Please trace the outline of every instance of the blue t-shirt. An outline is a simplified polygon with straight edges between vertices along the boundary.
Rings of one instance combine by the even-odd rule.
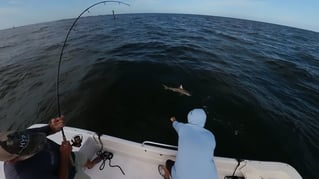
[[[58,179],[59,172],[60,156],[60,145],[48,139],[48,142],[44,149],[30,158],[25,160],[14,163],[10,163],[6,162],[4,164],[4,170],[6,179]],[[50,128],[46,126],[44,127],[34,129],[30,129],[30,131],[41,132],[46,133],[47,135],[51,134]],[[69,170],[69,179],[73,179],[75,174],[75,168],[70,165]],[[73,157],[75,155],[72,153]]]
[[[174,166],[172,168],[172,178],[175,179],[218,179],[217,172],[216,167],[213,159],[214,151],[216,144],[214,135],[208,130],[198,125],[188,123],[186,124],[179,122],[173,122],[173,126],[177,132],[179,137],[178,142],[178,149]]]

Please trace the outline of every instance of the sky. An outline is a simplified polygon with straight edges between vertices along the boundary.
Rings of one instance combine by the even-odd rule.
[[[111,14],[111,9],[115,9],[117,13],[173,13],[196,14],[229,17],[252,20],[272,23],[300,28],[319,32],[319,0],[123,0],[121,1],[130,4],[130,8],[116,3],[108,3],[103,7],[97,7],[91,10],[89,15]],[[86,8],[100,0],[0,0],[0,29],[4,29],[37,23],[76,17]]]

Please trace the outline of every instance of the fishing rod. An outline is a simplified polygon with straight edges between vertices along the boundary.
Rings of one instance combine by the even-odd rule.
[[[90,6],[81,12],[79,16],[75,19],[73,23],[69,29],[65,38],[61,51],[59,59],[58,66],[56,86],[57,106],[58,114],[59,118],[61,116],[60,99],[59,87],[60,77],[60,69],[63,55],[64,49],[66,45],[68,38],[74,26],[75,26],[79,19],[84,13],[89,12],[89,11],[91,8],[100,4],[112,3],[116,3],[125,5],[130,6],[129,4],[119,1],[108,0],[106,1],[101,1],[94,4]],[[66,137],[63,128],[61,129],[63,140],[66,141]]]

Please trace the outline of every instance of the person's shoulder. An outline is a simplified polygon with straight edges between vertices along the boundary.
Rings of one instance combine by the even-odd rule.
[[[43,175],[36,169],[39,167],[38,165],[33,167],[34,169],[35,170],[30,170],[30,167],[28,162],[22,161],[20,162],[13,163],[5,162],[4,167],[4,171],[6,178],[7,179],[34,179],[43,178]],[[46,178],[45,176],[44,178]]]
[[[214,138],[215,138],[214,134],[209,130],[205,128],[203,128],[203,130],[205,134],[210,136]]]
[[[8,179],[15,179],[20,178],[18,173],[19,173],[15,165],[12,163],[5,162],[3,168],[4,166],[4,170],[5,178]]]

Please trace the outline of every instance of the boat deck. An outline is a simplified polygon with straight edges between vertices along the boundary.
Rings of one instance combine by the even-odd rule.
[[[84,172],[92,179],[103,179],[107,178],[118,179],[164,179],[159,173],[158,170],[158,164],[164,164],[167,159],[175,160],[176,150],[174,149],[169,149],[162,146],[161,147],[152,145],[149,143],[144,143],[142,144],[106,135],[102,135],[100,139],[103,144],[103,150],[114,153],[111,162],[112,165],[119,165],[125,174],[124,176],[118,167],[109,167],[109,161],[105,161],[105,166],[103,170],[99,169],[101,163],[97,164],[93,169],[85,169]],[[245,160],[241,162],[236,171],[236,176],[244,177],[247,179],[255,179],[259,178],[268,179],[301,179],[301,177],[296,170],[287,164],[276,162],[263,162]],[[94,132],[70,127],[65,127],[64,130],[67,138],[70,139],[79,134],[83,139],[82,145],[79,149],[74,147],[73,152],[80,152],[84,154],[89,158],[93,159],[96,155],[96,153],[101,147],[98,137]],[[218,178],[222,179],[226,176],[231,176],[236,168],[238,163],[235,159],[219,157],[214,157],[218,173]],[[62,138],[60,133],[55,134],[48,137],[57,143],[61,143]],[[2,163],[0,161],[0,178],[4,178]],[[43,125],[38,124],[31,127],[39,127]]]

